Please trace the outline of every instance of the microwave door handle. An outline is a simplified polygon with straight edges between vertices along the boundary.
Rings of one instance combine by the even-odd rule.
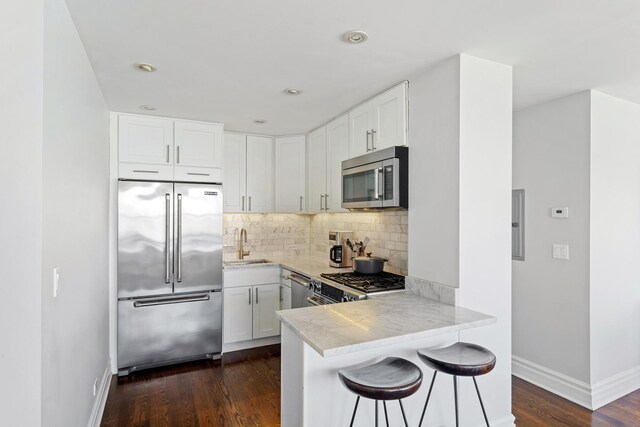
[[[380,200],[380,198],[384,196],[380,194],[380,189],[382,186],[380,182],[382,180],[383,174],[383,168],[377,168],[375,172],[376,174],[374,183],[375,187],[374,186],[375,198],[376,200]]]

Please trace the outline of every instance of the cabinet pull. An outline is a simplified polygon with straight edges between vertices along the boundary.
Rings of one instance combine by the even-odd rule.
[[[323,201],[324,197],[321,193],[320,198],[320,210],[322,211],[324,210],[323,205]]]
[[[170,163],[170,145],[167,145],[166,148],[166,163]]]
[[[377,148],[375,146],[375,134],[377,133],[376,130],[372,129],[371,132],[371,144],[372,148],[371,151],[375,151]]]
[[[329,210],[328,205],[328,199],[329,195],[325,193],[325,211],[328,211]]]
[[[178,144],[177,148],[176,159],[176,163],[179,164],[180,162],[180,147]]]
[[[259,304],[259,292],[258,288],[255,288],[255,303],[258,304]]]
[[[249,297],[248,302],[249,305],[253,304],[252,303],[252,292],[250,287],[248,290]]]
[[[245,196],[242,196],[242,207],[241,211],[244,211],[245,209]]]
[[[251,196],[249,196],[248,199],[248,211],[251,211],[252,207],[251,209]]]
[[[210,174],[208,173],[189,173],[188,171],[187,175],[204,176],[210,176]]]
[[[159,173],[159,171],[149,170],[133,170],[133,172],[138,173]]]
[[[303,201],[303,196],[300,196],[300,211],[304,210],[303,209],[303,205],[302,207]]]
[[[368,129],[366,132],[366,150],[367,152],[371,151],[369,147],[369,137],[371,134],[371,133]]]

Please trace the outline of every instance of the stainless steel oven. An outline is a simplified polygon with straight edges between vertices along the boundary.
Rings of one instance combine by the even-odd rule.
[[[351,159],[346,160],[342,162],[342,207],[349,209],[385,209],[389,208],[402,209],[408,209],[408,148],[404,146],[397,146],[373,152]]]

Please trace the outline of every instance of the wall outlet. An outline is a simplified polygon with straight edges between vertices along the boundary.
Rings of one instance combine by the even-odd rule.
[[[60,291],[60,267],[54,267],[53,270],[53,296],[55,299],[58,295]]]
[[[563,244],[554,244],[553,247],[553,257],[554,259],[558,259],[569,260],[569,245]]]
[[[93,386],[93,396],[95,397],[97,395],[98,385],[99,378],[96,377]]]
[[[567,207],[552,207],[551,210],[551,214],[552,218],[569,218],[569,208]]]

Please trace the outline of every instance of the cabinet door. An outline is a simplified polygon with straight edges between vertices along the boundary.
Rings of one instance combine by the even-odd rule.
[[[367,102],[348,113],[349,118],[350,138],[349,136],[350,146],[350,157],[356,157],[365,154],[371,150],[370,142],[371,140],[371,131],[373,128],[373,120],[371,106],[372,106],[371,102]]]
[[[118,142],[119,152],[119,161],[123,162],[164,165],[173,165],[173,121],[169,119],[139,116],[120,115],[118,124],[119,128],[119,138]]]
[[[223,310],[224,322],[223,333],[224,331],[224,342],[229,343],[250,340],[254,337],[252,333],[253,327],[253,287],[238,287],[236,288],[226,288],[223,290],[224,296]]]
[[[246,191],[247,197],[246,212],[269,212],[273,211],[273,141],[271,137],[253,136],[247,136],[246,149]]]
[[[305,153],[306,139],[303,134],[302,136],[296,136],[276,138],[275,161],[276,166],[275,179],[276,212],[301,212],[305,211],[306,175],[305,169],[306,158]]]
[[[280,310],[291,309],[291,288],[281,283],[280,288]]]
[[[308,190],[307,194],[308,198],[307,209],[310,212],[320,212],[325,210],[325,195],[327,194],[326,177],[327,169],[326,158],[327,154],[326,127],[323,127],[309,134],[308,143],[307,161],[308,169]]]
[[[347,114],[327,124],[327,128],[327,185],[326,183],[328,196],[325,201],[325,210],[330,212],[347,211],[341,208],[342,196],[342,161],[349,158],[349,124]]]
[[[183,166],[218,168],[222,168],[222,146],[223,126],[218,124],[214,124],[184,121],[175,121],[174,128],[175,164]]]
[[[407,119],[406,82],[383,93],[372,100],[372,106],[375,133],[373,134],[371,142],[371,149],[376,150],[399,145],[406,145],[407,139]]]
[[[280,284],[268,284],[268,285],[253,286],[254,297],[253,306],[253,338],[255,339],[279,335],[280,332],[279,321],[275,313],[280,307]]]
[[[247,206],[246,193],[246,166],[247,162],[246,153],[246,136],[237,134],[228,133],[224,133],[223,152],[223,173],[224,203],[224,212],[244,212]]]

